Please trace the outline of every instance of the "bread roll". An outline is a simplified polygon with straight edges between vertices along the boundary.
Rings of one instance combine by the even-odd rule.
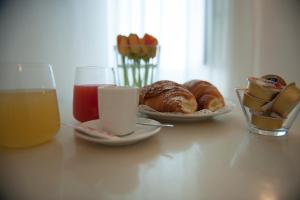
[[[193,94],[186,89],[181,85],[175,82],[171,81],[163,80],[164,81],[159,81],[147,86],[143,87],[140,92],[140,104],[143,104],[149,106],[157,111],[162,112],[172,112],[191,113],[195,112],[197,108],[197,102]]]
[[[197,110],[208,109],[212,111],[215,111],[221,108],[225,105],[223,96],[221,94],[216,87],[212,84],[206,81],[198,80],[192,80],[183,84],[183,86],[189,90],[195,97],[197,101],[198,105],[198,106]]]

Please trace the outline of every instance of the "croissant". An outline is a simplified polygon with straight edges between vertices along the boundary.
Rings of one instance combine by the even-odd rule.
[[[159,81],[147,86],[143,87],[140,92],[140,100],[139,98],[140,103],[148,106],[160,112],[172,112],[191,113],[195,112],[197,108],[197,102],[193,94],[181,85],[173,81],[163,80],[164,81]]]
[[[216,87],[212,84],[206,81],[198,80],[192,80],[183,84],[183,86],[189,90],[195,97],[197,101],[198,105],[198,106],[197,110],[208,109],[212,111],[215,111],[225,106],[224,99],[223,97]]]

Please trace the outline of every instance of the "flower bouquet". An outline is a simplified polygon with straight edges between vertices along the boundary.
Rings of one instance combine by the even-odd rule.
[[[160,50],[157,39],[149,34],[144,34],[143,38],[139,38],[137,34],[131,34],[127,37],[128,36],[118,35],[117,38],[117,46],[115,46],[116,57],[117,67],[117,77],[116,77],[118,85],[139,87],[140,88],[146,85],[153,83],[155,76],[155,70],[157,69],[159,62],[159,56]]]

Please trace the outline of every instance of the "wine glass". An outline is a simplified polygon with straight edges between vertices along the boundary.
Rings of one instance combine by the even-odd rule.
[[[114,68],[95,66],[83,66],[79,67],[76,67],[75,74],[75,79],[73,91],[73,115],[75,119],[81,122],[93,120],[99,118],[98,107],[98,88],[99,86],[103,87],[115,85],[115,79]]]
[[[43,143],[51,139],[56,134],[60,127],[60,120],[58,104],[55,86],[55,82],[51,65],[47,64],[1,64],[0,71],[0,124],[1,128],[0,135],[0,145],[8,147],[27,147]]]

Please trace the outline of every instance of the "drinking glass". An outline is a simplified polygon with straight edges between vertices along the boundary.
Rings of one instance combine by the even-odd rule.
[[[0,125],[1,129],[0,134],[0,145],[8,147],[27,147],[43,143],[51,139],[56,134],[60,127],[60,121],[58,105],[54,78],[51,65],[47,64],[1,64],[0,71]]]
[[[73,115],[75,119],[81,122],[97,119],[99,118],[98,107],[98,88],[99,86],[103,87],[115,85],[115,81],[114,68],[95,66],[83,66],[79,67],[76,67],[75,75],[75,79],[73,91]]]

